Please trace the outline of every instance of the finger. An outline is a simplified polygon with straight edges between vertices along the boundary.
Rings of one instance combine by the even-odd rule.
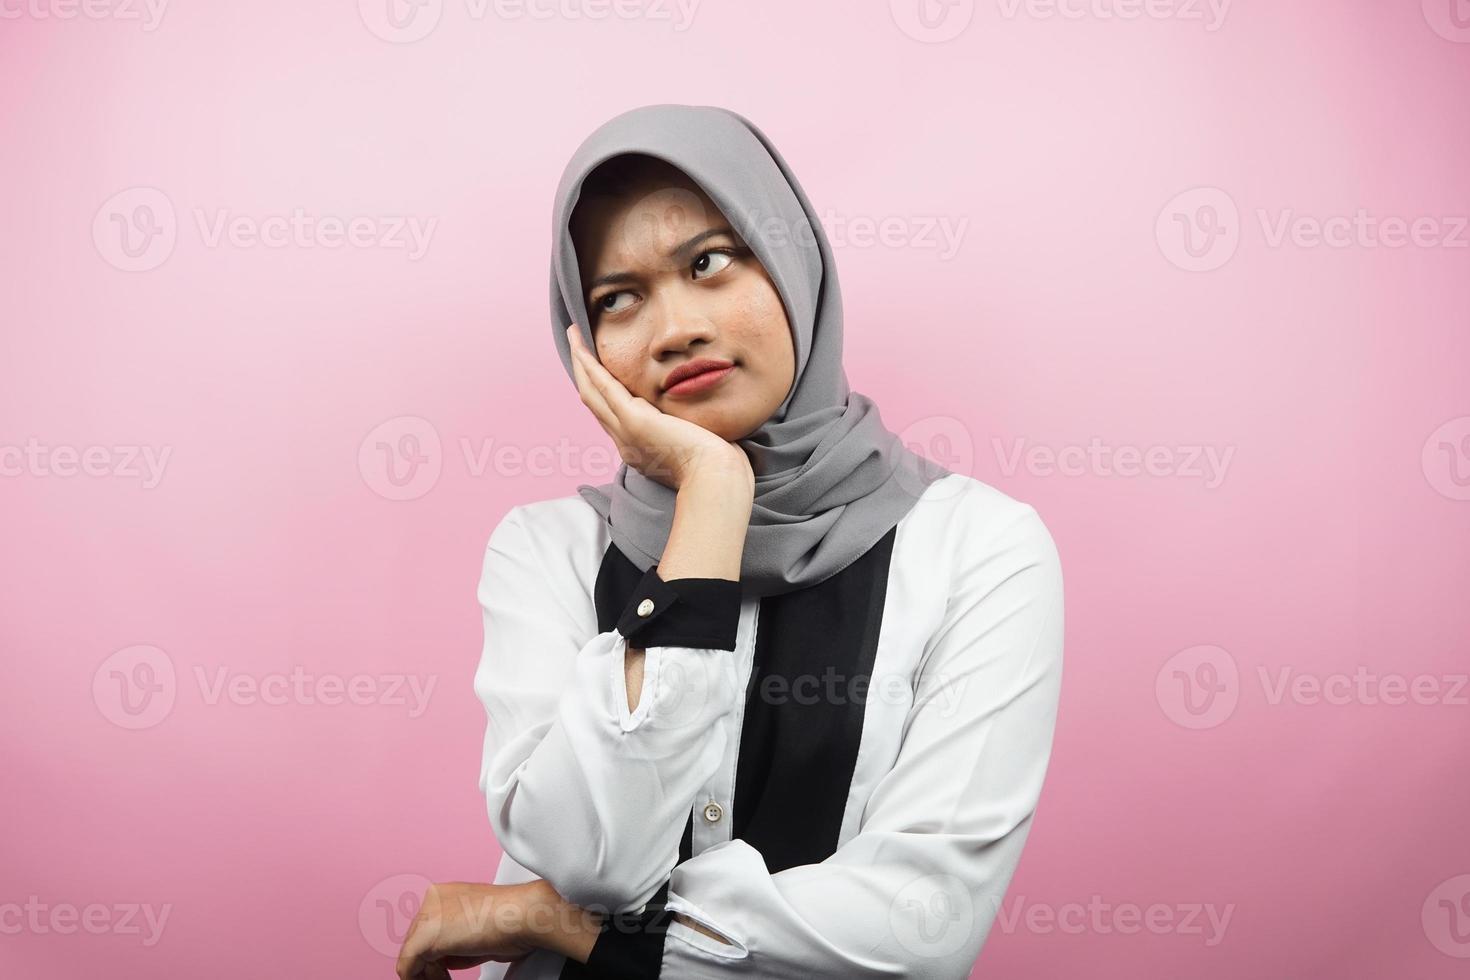
[[[586,376],[602,399],[604,404],[620,422],[624,421],[628,408],[634,397],[630,391],[598,361],[594,353],[580,342],[581,338],[577,336],[578,346],[581,350],[583,357],[582,361]]]
[[[571,344],[573,369],[578,386],[586,404],[606,427],[617,427],[618,418],[601,389],[592,380],[593,367],[601,367],[583,344],[574,324],[569,333]]]
[[[469,969],[481,965],[487,961],[502,962],[512,959],[512,957],[500,955],[484,955],[480,956],[446,956],[441,961],[446,969],[453,971]],[[528,954],[522,953],[513,958],[520,958]]]
[[[421,976],[420,950],[410,947],[411,935],[401,949],[395,965],[395,972],[399,980],[413,980]]]

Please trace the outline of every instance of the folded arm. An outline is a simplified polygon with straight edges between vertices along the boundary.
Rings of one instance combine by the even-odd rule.
[[[495,529],[487,547],[478,594],[484,616],[485,646],[473,684],[488,716],[480,783],[493,829],[504,850],[574,904],[603,912],[639,908],[651,898],[677,861],[679,842],[696,794],[724,757],[724,716],[735,710],[740,690],[732,659],[740,608],[739,582],[692,576],[664,582],[655,566],[645,574],[613,629],[593,635],[564,592],[585,587],[547,573],[520,508],[514,508]],[[625,659],[630,646],[645,653],[638,697],[630,697]]]
[[[762,978],[967,977],[987,937],[1029,832],[1048,765],[1060,691],[1063,639],[1062,578],[1054,541],[1030,507],[997,533],[968,537],[943,623],[926,648],[899,756],[872,794],[857,833],[825,861],[770,873],[759,851],[738,838],[713,846],[673,869],[664,902],[637,915],[618,916],[606,921],[581,976],[608,978],[757,976]],[[728,943],[673,919],[685,915]]]

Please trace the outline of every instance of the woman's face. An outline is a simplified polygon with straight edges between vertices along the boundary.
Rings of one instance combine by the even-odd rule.
[[[628,390],[663,411],[695,423],[731,442],[749,435],[768,420],[788,395],[794,380],[795,354],[790,327],[778,292],[764,268],[703,191],[680,171],[644,177],[619,197],[585,197],[578,205],[571,224],[597,358]],[[706,358],[734,365],[718,381],[697,390],[667,387],[668,376],[678,366]]]

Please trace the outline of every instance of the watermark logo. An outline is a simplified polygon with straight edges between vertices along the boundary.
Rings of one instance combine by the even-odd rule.
[[[1463,416],[1446,422],[1432,432],[1423,446],[1421,456],[1422,470],[1430,486],[1440,494],[1450,499],[1460,501],[1470,500],[1470,416]]]
[[[421,905],[422,897],[432,885],[431,881],[422,875],[406,873],[391,876],[374,884],[361,899],[358,912],[359,932],[373,949],[383,955],[396,958]]]
[[[94,243],[103,259],[116,268],[130,272],[148,271],[157,267],[169,258],[177,242],[177,220],[172,202],[164,192],[154,187],[135,187],[120,191],[105,201],[95,213],[92,230]]]
[[[1212,271],[1225,265],[1234,255],[1240,242],[1240,223],[1238,210],[1232,197],[1221,189],[1213,187],[1197,187],[1177,195],[1164,206],[1156,220],[1155,233],[1158,246],[1165,257],[1179,268],[1197,272]]]
[[[1447,40],[1458,43],[1470,43],[1470,0],[1422,0],[1422,9],[1426,21],[1434,32]]]
[[[211,250],[227,247],[235,249],[375,249],[404,252],[409,261],[418,261],[426,254],[439,220],[409,215],[352,215],[314,214],[299,206],[288,213],[258,215],[237,213],[228,208],[190,208],[193,227],[204,247]],[[119,191],[102,204],[94,216],[92,231],[97,250],[105,261],[124,272],[141,272],[158,268],[173,254],[180,235],[180,222],[170,198],[158,188],[141,186]]]
[[[1256,665],[1254,673],[1266,706],[1277,707],[1284,705],[1470,707],[1470,674],[1458,673],[1408,675],[1394,672],[1382,673],[1360,664],[1350,672],[1311,673],[1288,665]],[[1200,645],[1176,653],[1163,665],[1156,678],[1156,698],[1165,715],[1182,727],[1193,729],[1215,728],[1231,717],[1242,695],[1243,680],[1233,655],[1218,646]]]
[[[890,0],[890,13],[897,27],[907,36],[924,43],[941,43],[951,40],[964,32],[974,18],[975,0]]]
[[[651,710],[660,728],[675,729],[696,725],[706,720],[705,714],[714,691],[733,690],[738,686],[731,669],[725,669],[731,662],[725,658],[689,657],[666,648],[660,651],[658,663],[645,660],[645,671],[652,671]]]
[[[947,957],[960,950],[970,941],[975,925],[975,912],[973,899],[964,881],[954,875],[937,874],[923,876],[908,883],[895,895],[889,910],[890,930],[900,945],[914,955],[927,958]]]
[[[428,420],[415,416],[400,416],[381,423],[366,435],[359,448],[358,469],[365,483],[374,492],[385,499],[399,501],[416,499],[425,495],[437,484],[442,470],[443,456],[440,438],[436,427]]]
[[[365,26],[376,36],[391,43],[411,43],[427,37],[438,25],[443,11],[443,0],[358,0],[359,14]]]
[[[118,650],[105,659],[93,675],[93,700],[101,713],[109,722],[126,729],[145,729],[158,724],[172,712],[177,693],[177,679],[172,659],[162,650],[152,645],[135,645]]]
[[[1231,716],[1239,702],[1240,686],[1238,666],[1230,653],[1219,646],[1199,645],[1178,651],[1164,663],[1156,675],[1155,695],[1158,704],[1169,719],[1182,727],[1193,729],[1215,728]]]
[[[553,442],[517,442],[492,436],[442,435],[430,420],[407,414],[378,423],[358,446],[358,474],[371,491],[389,500],[413,500],[430,493],[446,468],[462,469],[468,478],[505,480],[573,477],[585,482],[606,482],[614,477],[625,463],[613,445],[599,441],[584,445],[562,435]],[[898,442],[920,457],[919,472],[896,471],[902,486],[916,497],[930,491],[924,477],[938,466],[938,475],[973,472],[975,449],[970,431],[962,420],[949,416],[930,416],[917,420],[895,434]],[[1192,473],[1193,464],[1177,467],[1179,476],[1210,475],[1229,462],[1228,455],[1199,463],[1200,474]],[[665,464],[674,450],[647,446],[647,459],[640,461],[646,472]],[[964,490],[964,486],[935,489],[931,500]]]
[[[899,442],[923,461],[915,471],[902,466],[895,471],[897,482],[910,496],[930,500],[941,500],[962,492],[967,484],[959,483],[930,491],[933,482],[925,478],[933,468],[924,464],[932,463],[950,472],[970,474],[974,472],[975,447],[970,429],[962,420],[951,416],[938,415],[923,417],[904,427],[897,435]]]
[[[1421,912],[1421,922],[1425,935],[1434,947],[1444,955],[1457,958],[1470,958],[1470,874],[1462,874],[1447,879],[1434,888],[1424,901]]]
[[[1270,249],[1294,248],[1369,249],[1470,249],[1470,215],[1378,215],[1361,206],[1349,213],[1332,214],[1325,217],[1298,213],[1294,208],[1253,208],[1263,244]],[[1171,263],[1188,271],[1214,271],[1229,261],[1241,244],[1243,228],[1236,202],[1227,192],[1217,187],[1198,187],[1178,195],[1165,206],[1156,220],[1155,233],[1161,251]]]
[[[404,707],[412,720],[426,713],[438,676],[391,673],[346,675],[311,673],[298,664],[289,671],[255,675],[236,671],[226,666],[208,668],[196,664],[191,674],[201,702],[213,708],[224,702],[241,707],[298,705],[335,707],[340,705]],[[93,700],[102,716],[119,727],[136,730],[157,726],[174,711],[180,692],[179,678],[172,658],[157,646],[135,645],[114,652],[100,664],[93,677]]]

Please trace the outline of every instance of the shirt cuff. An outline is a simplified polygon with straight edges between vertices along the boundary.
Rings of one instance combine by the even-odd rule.
[[[571,977],[594,977],[598,980],[651,980],[660,976],[667,928],[673,914],[661,901],[652,902],[640,913],[625,912],[611,915],[605,919],[585,965],[576,964]],[[660,891],[660,895],[666,894],[666,884]]]
[[[741,602],[741,582],[723,579],[690,577],[665,581],[658,577],[656,564],[647,570],[633,591],[630,601],[618,621],[617,628],[633,647],[675,646],[731,650],[735,649]]]

